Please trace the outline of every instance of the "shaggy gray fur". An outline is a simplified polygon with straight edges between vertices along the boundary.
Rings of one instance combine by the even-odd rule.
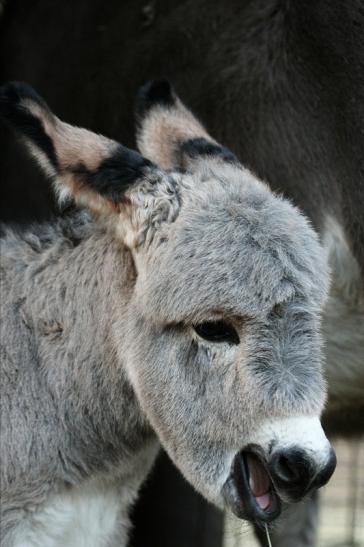
[[[155,457],[157,437],[189,481],[212,502],[223,506],[222,489],[232,458],[265,420],[321,414],[326,391],[321,372],[320,314],[328,289],[327,265],[316,235],[302,214],[286,200],[272,194],[268,187],[239,165],[223,162],[219,158],[205,157],[193,162],[193,172],[167,174],[158,170],[128,189],[126,206],[116,213],[84,186],[67,186],[68,193],[77,188],[76,199],[98,214],[99,221],[82,212],[70,219],[34,228],[25,233],[8,230],[2,241],[2,307],[1,436],[2,530],[4,546],[13,545],[14,531],[57,495],[100,476],[120,483],[120,492],[130,489],[120,525],[128,529],[127,510]],[[220,318],[234,325],[241,342],[236,346],[209,343],[199,338],[192,327],[198,323]],[[69,184],[69,178],[60,176],[56,185]]]

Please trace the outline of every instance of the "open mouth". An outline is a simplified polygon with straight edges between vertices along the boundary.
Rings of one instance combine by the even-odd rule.
[[[259,455],[249,450],[245,450],[237,455],[234,460],[231,474],[224,487],[224,492],[225,498],[234,513],[240,518],[253,521],[259,523],[270,522],[279,516],[281,509],[281,502],[275,490],[267,468],[264,461]]]

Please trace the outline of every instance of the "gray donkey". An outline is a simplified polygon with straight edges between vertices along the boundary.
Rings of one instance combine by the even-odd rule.
[[[0,90],[0,116],[18,131],[35,157],[51,178],[61,201],[72,198],[87,211],[23,232],[8,228],[2,240],[1,429],[2,542],[3,547],[126,546],[129,526],[128,512],[155,459],[160,442],[192,485],[215,505],[231,509],[238,517],[261,523],[276,520],[284,504],[297,501],[328,481],[335,467],[335,455],[321,427],[319,418],[325,401],[325,384],[321,368],[320,314],[328,292],[327,261],[317,237],[306,218],[286,200],[278,196],[241,165],[232,153],[215,142],[177,97],[167,81],[148,83],[140,92],[137,105],[138,126],[137,141],[142,155],[102,136],[61,122],[29,85],[11,83]]]

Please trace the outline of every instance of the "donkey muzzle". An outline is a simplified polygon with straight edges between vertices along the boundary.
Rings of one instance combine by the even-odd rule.
[[[243,449],[236,454],[233,460],[229,476],[223,487],[223,495],[226,503],[238,517],[257,522],[269,522],[277,518],[281,511],[282,503],[298,502],[312,491],[319,488],[328,482],[336,467],[336,455],[323,431],[318,417],[293,417],[280,420],[271,420],[263,424],[251,437]]]
[[[310,492],[323,486],[329,481],[336,467],[336,456],[334,451],[331,447],[324,461],[317,463],[310,453],[297,447],[292,448],[274,453],[268,465],[269,472],[276,491],[279,492],[280,497],[290,502],[298,502]]]
[[[336,467],[336,455],[331,447],[326,458],[319,463],[308,452],[297,447],[273,452],[270,457],[266,458],[260,446],[253,445],[247,447],[235,456],[230,475],[223,488],[223,493],[226,503],[235,514],[240,518],[256,522],[270,522],[276,519],[281,512],[283,502],[293,503],[301,500],[312,491],[319,488],[328,482]]]

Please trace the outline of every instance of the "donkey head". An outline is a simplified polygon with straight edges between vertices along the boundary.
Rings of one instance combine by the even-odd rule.
[[[325,387],[321,367],[320,313],[328,290],[328,271],[318,239],[306,218],[288,201],[276,195],[243,166],[231,152],[217,144],[177,97],[166,80],[149,84],[142,89],[137,100],[138,145],[143,156],[109,139],[61,122],[29,86],[9,83],[0,92],[0,114],[22,134],[32,153],[53,179],[61,200],[69,196],[95,213],[99,220],[106,223],[111,237],[120,239],[131,250],[137,274],[127,313],[127,327],[120,342],[121,318],[114,326],[119,353],[142,409],[166,450],[189,481],[206,497],[220,506],[228,505],[239,517],[269,522],[279,514],[282,502],[296,501],[328,480],[335,468],[335,457],[318,421],[325,399]]]

